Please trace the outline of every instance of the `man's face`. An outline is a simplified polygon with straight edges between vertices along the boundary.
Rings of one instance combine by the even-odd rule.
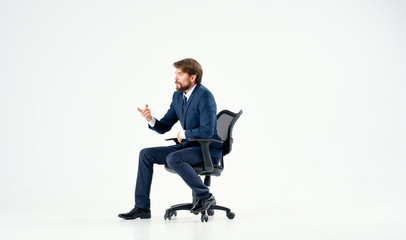
[[[179,91],[187,91],[191,89],[194,85],[194,83],[196,76],[194,75],[190,76],[188,73],[182,72],[182,70],[178,68],[176,68],[175,74],[175,78],[176,90]]]

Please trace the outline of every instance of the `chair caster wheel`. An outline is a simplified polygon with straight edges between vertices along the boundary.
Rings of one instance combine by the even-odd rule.
[[[201,218],[201,222],[207,222],[208,220],[208,216],[206,215],[202,215]]]
[[[228,214],[227,212],[227,216],[229,219],[233,219],[235,216],[235,214],[233,212],[229,212]]]
[[[174,212],[166,212],[164,215],[164,219],[166,220],[168,220],[166,219],[171,220],[172,216],[176,216],[175,217],[177,216],[177,212],[176,211]]]
[[[164,220],[168,220],[166,219],[171,220],[171,216],[167,211],[164,215]]]
[[[207,212],[208,217],[209,216],[213,216],[215,212],[214,211],[213,209],[208,209]]]

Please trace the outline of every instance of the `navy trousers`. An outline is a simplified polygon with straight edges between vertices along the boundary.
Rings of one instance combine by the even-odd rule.
[[[146,148],[140,151],[137,180],[135,190],[135,207],[149,209],[150,207],[150,192],[153,174],[153,165],[156,164],[162,165],[166,164],[180,176],[192,190],[196,195],[197,199],[201,199],[209,197],[209,190],[207,186],[205,186],[199,175],[195,172],[191,166],[192,165],[198,164],[203,162],[203,157],[201,149],[197,147],[185,148],[179,148],[172,146],[165,147],[158,147]],[[213,159],[213,163],[218,163],[218,159]]]

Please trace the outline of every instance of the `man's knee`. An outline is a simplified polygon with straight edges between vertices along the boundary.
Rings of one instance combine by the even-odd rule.
[[[177,167],[178,166],[182,163],[182,161],[178,154],[176,152],[169,154],[166,158],[166,162],[169,167],[173,169]]]
[[[145,162],[151,162],[151,157],[152,153],[150,148],[145,148],[141,150],[139,154],[139,160]]]

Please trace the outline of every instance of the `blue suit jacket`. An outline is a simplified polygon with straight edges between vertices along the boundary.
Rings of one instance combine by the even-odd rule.
[[[215,99],[209,90],[201,84],[197,84],[186,104],[182,112],[183,98],[183,91],[175,91],[172,98],[172,102],[169,109],[163,118],[156,121],[155,126],[150,128],[161,134],[171,130],[172,126],[179,120],[184,130],[186,139],[185,139],[182,144],[175,145],[180,148],[195,147],[200,147],[199,142],[191,142],[187,139],[196,138],[209,138],[221,140],[217,133],[217,109]],[[216,143],[210,143],[210,152],[212,157],[217,158],[222,158],[222,144]]]

